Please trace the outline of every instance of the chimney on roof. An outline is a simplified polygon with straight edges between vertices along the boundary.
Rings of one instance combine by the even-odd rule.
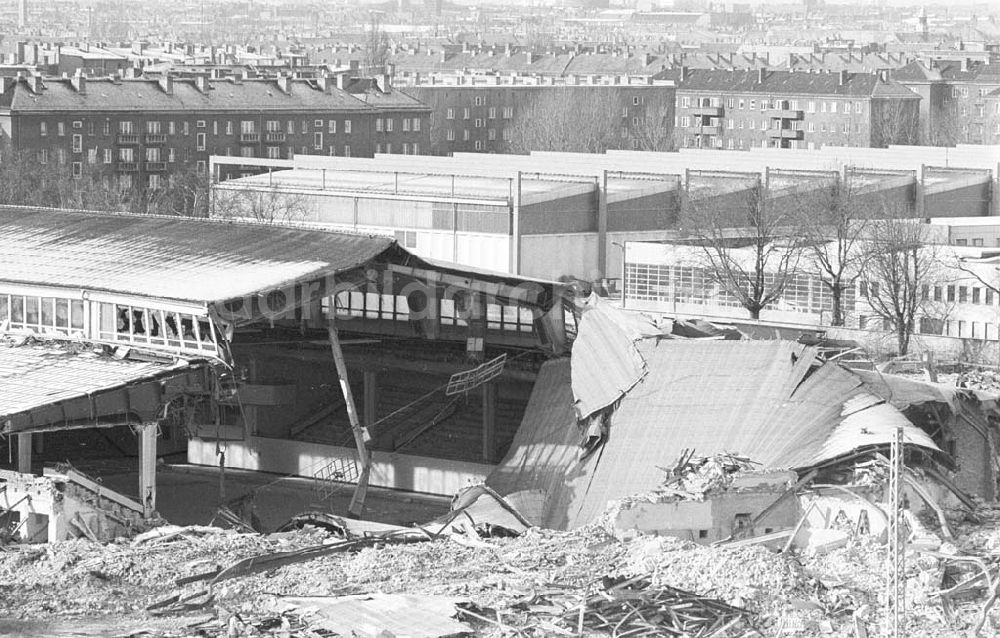
[[[84,94],[86,91],[86,78],[81,69],[78,68],[70,81],[74,89],[77,93]]]
[[[969,71],[970,61],[969,57],[964,57],[960,59],[960,71],[965,72]]]
[[[280,72],[276,79],[276,83],[280,91],[285,94],[290,94],[291,88],[291,80],[286,76]]]
[[[316,77],[316,82],[317,86],[321,91],[325,93],[329,93],[333,85],[332,79],[324,72]]]
[[[681,66],[680,69],[680,78],[679,78],[681,82],[685,81],[688,74],[689,70],[687,66]]]
[[[375,76],[375,82],[378,89],[383,93],[390,93],[391,89],[390,76],[387,74],[380,74]]]
[[[347,73],[341,73],[336,74],[336,85],[337,89],[342,91],[346,90],[347,85],[349,77]]]
[[[36,73],[32,73],[27,79],[27,83],[28,87],[31,92],[36,94],[40,94],[42,90],[42,84],[40,75]]]
[[[4,76],[0,78],[0,95],[4,94],[10,90],[17,84],[18,78],[13,78]],[[18,75],[20,76],[20,72]]]
[[[757,70],[757,84],[763,84],[767,77],[767,73],[766,68],[760,66]]]
[[[881,82],[886,83],[890,83],[891,74],[891,70],[887,68],[878,70],[878,77]]]
[[[166,95],[173,95],[173,80],[169,73],[165,73],[158,78],[158,85],[161,89]]]
[[[850,73],[845,69],[839,71],[838,78],[838,84],[841,86],[845,86],[848,82],[850,78]]]
[[[205,75],[199,75],[195,77],[195,86],[198,91],[204,94],[208,92],[209,88],[208,77]]]

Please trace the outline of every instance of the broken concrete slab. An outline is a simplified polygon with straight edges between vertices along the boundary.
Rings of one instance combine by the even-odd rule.
[[[458,611],[456,605],[461,599],[440,596],[375,593],[340,597],[286,597],[281,600],[293,609],[312,612],[321,621],[314,624],[313,629],[322,628],[340,635],[379,638],[383,636],[406,636],[412,638],[432,638],[472,633],[472,627],[454,619]]]

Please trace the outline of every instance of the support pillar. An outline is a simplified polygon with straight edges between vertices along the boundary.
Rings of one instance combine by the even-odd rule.
[[[156,468],[158,425],[156,422],[139,425],[139,487],[140,501],[143,506],[144,516],[148,518],[152,515],[156,508]]]
[[[372,428],[375,424],[376,420],[377,390],[378,389],[376,372],[371,370],[365,370],[363,373],[363,419],[364,427],[368,429]]]
[[[368,443],[371,437],[369,431],[361,425],[348,378],[348,372],[334,320],[332,303],[328,320],[328,335],[341,389],[359,456],[361,467],[359,479],[348,510],[353,517],[360,518],[364,507],[370,475],[371,458]]]
[[[608,184],[608,171],[604,170],[597,184],[598,196],[598,213],[597,217],[598,241],[598,258],[597,269],[598,271],[596,279],[603,279],[609,277],[608,268],[608,196],[607,192]]]
[[[482,412],[483,424],[483,447],[482,454],[483,462],[488,463],[496,463],[497,440],[496,431],[496,419],[497,387],[495,382],[488,382],[482,385],[483,393],[483,408]]]
[[[21,433],[17,435],[18,451],[18,472],[27,474],[31,474],[32,444],[32,433]]]

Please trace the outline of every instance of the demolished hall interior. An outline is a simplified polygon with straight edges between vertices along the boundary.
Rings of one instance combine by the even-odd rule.
[[[419,259],[388,238],[250,223],[9,208],[0,210],[0,425],[8,468],[22,474],[53,474],[54,479],[0,481],[0,507],[16,520],[19,538],[52,539],[84,535],[79,526],[50,519],[80,517],[54,500],[31,496],[31,491],[62,490],[68,469],[54,464],[96,455],[138,457],[138,481],[128,493],[109,495],[107,488],[89,499],[100,516],[126,501],[149,520],[156,513],[157,459],[306,477],[320,483],[354,483],[353,513],[362,517],[366,485],[450,496],[469,483],[481,482],[506,451],[519,424],[539,361],[566,348],[563,286]],[[93,524],[94,510],[82,515]]]
[[[619,534],[668,534],[703,542],[770,534],[795,537],[805,514],[809,527],[820,528],[845,515],[878,530],[884,455],[901,428],[908,470],[907,499],[911,508],[970,505],[972,497],[996,498],[996,397],[962,389],[844,367],[823,348],[792,341],[757,341],[695,322],[656,323],[640,314],[623,312],[596,298],[579,300],[563,285],[418,258],[388,238],[250,223],[0,208],[0,425],[15,471],[0,476],[0,506],[23,540],[100,537],[136,530],[156,518],[157,460],[307,477],[319,485],[349,485],[354,493],[348,514],[364,517],[364,488],[369,485],[449,497],[473,483],[529,524],[567,530],[606,518]],[[70,466],[82,450],[113,450],[139,457],[137,490],[115,494]],[[41,497],[58,493],[84,495],[76,499]],[[464,507],[475,499],[468,492],[455,502]]]

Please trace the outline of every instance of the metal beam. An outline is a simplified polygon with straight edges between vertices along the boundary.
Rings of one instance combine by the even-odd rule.
[[[368,444],[371,438],[368,430],[361,425],[349,382],[347,368],[333,316],[333,308],[327,323],[329,340],[343,396],[359,456],[361,467],[360,476],[348,510],[351,515],[360,518],[364,508],[370,474],[371,459]]]
[[[156,468],[158,424],[154,422],[138,425],[139,441],[139,484],[140,500],[142,504],[144,517],[151,517],[156,508]]]

